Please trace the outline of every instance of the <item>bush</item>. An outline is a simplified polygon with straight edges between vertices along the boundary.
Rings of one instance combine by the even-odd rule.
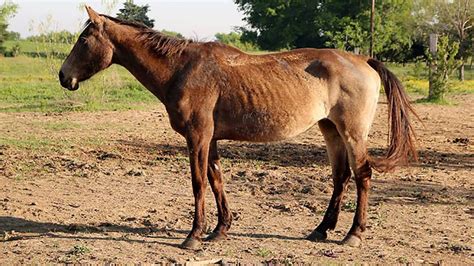
[[[20,55],[21,51],[21,48],[19,43],[17,43],[12,47],[11,51],[12,57],[18,57],[16,56]]]
[[[445,101],[444,97],[449,90],[449,78],[453,73],[461,64],[461,62],[455,58],[459,50],[459,42],[454,42],[450,43],[448,36],[441,36],[439,39],[437,53],[434,55],[427,51],[426,51],[429,63],[431,67],[430,82],[429,95],[427,100],[433,102],[441,102]]]
[[[248,42],[243,41],[242,38],[242,34],[236,32],[232,32],[227,34],[223,33],[217,33],[215,36],[218,41],[225,44],[230,45],[242,50],[250,52],[259,50],[257,46],[255,44]]]

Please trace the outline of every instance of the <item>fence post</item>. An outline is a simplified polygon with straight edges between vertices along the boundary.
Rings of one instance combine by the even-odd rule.
[[[370,28],[371,34],[370,45],[369,54],[372,59],[374,57],[374,53],[375,31],[375,25],[374,21],[375,15],[375,0],[372,0],[371,12],[370,23]]]
[[[429,39],[429,51],[431,54],[432,58],[435,58],[437,53],[438,34],[430,34]],[[433,73],[437,71],[436,70],[437,66],[433,63],[433,60],[430,60],[429,65],[429,97],[430,99],[433,95]]]

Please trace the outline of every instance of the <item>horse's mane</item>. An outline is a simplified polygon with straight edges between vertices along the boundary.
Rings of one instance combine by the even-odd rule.
[[[130,21],[124,20],[106,15],[100,15],[118,24],[133,27],[139,31],[137,39],[145,44],[145,46],[149,48],[162,55],[167,56],[180,55],[183,51],[188,45],[188,44],[193,42],[192,40],[184,39],[176,37],[166,35],[147,26],[139,22]],[[85,24],[86,28],[91,22],[89,19]]]

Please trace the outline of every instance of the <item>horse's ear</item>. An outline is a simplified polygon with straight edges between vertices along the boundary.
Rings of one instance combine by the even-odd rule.
[[[102,17],[95,11],[89,6],[86,5],[85,8],[87,12],[91,22],[96,25],[101,25],[105,19]]]

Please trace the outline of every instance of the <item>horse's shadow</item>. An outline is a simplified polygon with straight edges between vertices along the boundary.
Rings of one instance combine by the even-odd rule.
[[[71,224],[67,225],[54,223],[32,221],[21,218],[8,216],[0,216],[0,232],[6,233],[0,241],[8,241],[25,240],[43,237],[69,239],[100,240],[119,241],[142,243],[152,243],[165,245],[175,247],[179,247],[175,240],[184,240],[189,231],[186,230],[150,227],[132,227],[123,225],[107,224],[97,226],[78,224]],[[254,238],[255,239],[270,238],[288,240],[302,240],[303,238],[273,234],[245,233],[230,233],[229,236],[234,237]],[[136,234],[151,239],[162,239],[169,242],[157,241],[132,238],[119,236],[115,237],[110,236],[109,232],[113,232],[125,234]],[[156,234],[156,232],[161,232],[161,234]]]
[[[22,240],[43,237],[70,239],[101,240],[107,240],[146,243],[154,243],[177,247],[178,245],[173,243],[154,241],[151,242],[140,239],[136,239],[126,238],[121,236],[117,237],[110,236],[109,232],[114,232],[126,234],[135,234],[143,236],[147,236],[154,232],[164,231],[166,229],[160,229],[152,227],[133,227],[122,225],[117,225],[108,223],[98,226],[79,224],[71,224],[67,225],[55,223],[31,221],[22,218],[7,216],[0,216],[0,232],[5,233],[3,241],[9,241]],[[165,238],[171,240],[181,239],[181,237],[170,236],[165,234],[157,236],[153,236],[153,238]],[[171,229],[170,232],[174,234],[185,234],[188,232],[183,230]]]
[[[329,165],[326,152],[326,145],[300,143],[282,142],[266,144],[254,143],[244,143],[226,141],[219,145],[219,150],[221,157],[233,161],[240,160],[247,161],[251,160],[263,163],[268,163],[282,167],[303,167],[314,164],[325,165]],[[411,164],[415,167],[427,168],[474,169],[474,155],[467,153],[456,153],[424,149],[419,150],[419,162]],[[120,144],[136,150],[145,151],[151,154],[156,153],[161,157],[172,156],[188,157],[188,153],[185,146],[176,145],[165,143],[152,143],[142,140],[122,140],[118,141]],[[369,154],[378,157],[384,157],[386,150],[385,148],[369,148]]]

